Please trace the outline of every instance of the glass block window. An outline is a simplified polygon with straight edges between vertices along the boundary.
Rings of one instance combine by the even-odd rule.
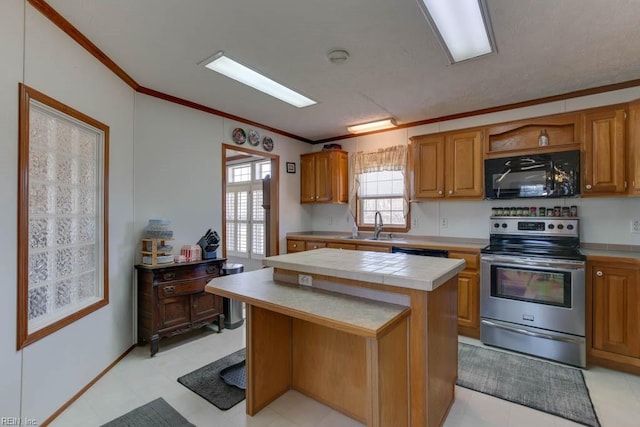
[[[60,328],[108,303],[108,287],[105,260],[107,251],[106,208],[106,160],[108,156],[108,127],[23,85],[21,89],[20,132],[19,241],[18,245],[19,259],[25,261],[25,267],[19,269],[18,334],[19,348]]]

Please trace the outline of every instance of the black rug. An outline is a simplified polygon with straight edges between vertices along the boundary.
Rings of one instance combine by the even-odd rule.
[[[245,359],[246,351],[244,348],[183,376],[178,378],[178,382],[202,397],[220,409],[225,410],[229,409],[245,399],[245,390],[232,385],[227,384],[220,376],[222,370],[233,365],[238,365]]]
[[[458,379],[457,385],[565,418],[587,426],[600,427],[583,375],[581,370],[505,353],[476,346],[459,343]]]
[[[102,427],[195,427],[195,425],[189,422],[163,399],[158,398],[119,417],[103,425]]]

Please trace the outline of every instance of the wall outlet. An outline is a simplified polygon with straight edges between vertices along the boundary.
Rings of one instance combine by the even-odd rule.
[[[640,233],[640,219],[635,219],[630,221],[630,229],[631,233]]]
[[[310,286],[312,286],[312,276],[308,275],[300,274],[299,273],[298,280],[299,285]]]
[[[441,218],[440,220],[440,224],[441,228],[448,228],[448,218]]]

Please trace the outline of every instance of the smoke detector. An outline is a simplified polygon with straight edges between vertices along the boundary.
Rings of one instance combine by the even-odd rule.
[[[336,64],[342,64],[346,62],[347,62],[350,56],[349,52],[344,49],[336,49],[332,50],[327,53],[327,57],[330,62]]]

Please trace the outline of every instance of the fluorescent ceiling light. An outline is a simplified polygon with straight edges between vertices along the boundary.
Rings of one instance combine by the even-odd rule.
[[[396,121],[390,118],[373,122],[348,126],[347,129],[350,133],[360,133],[379,130],[392,128],[396,126]]]
[[[488,11],[484,0],[417,0],[419,5],[448,55],[452,63],[459,62],[479,56],[488,54],[496,51]]]
[[[315,101],[300,94],[274,81],[251,69],[225,56],[221,50],[212,57],[205,60],[199,63],[207,68],[222,74],[228,77],[274,97],[300,108],[315,104]]]

